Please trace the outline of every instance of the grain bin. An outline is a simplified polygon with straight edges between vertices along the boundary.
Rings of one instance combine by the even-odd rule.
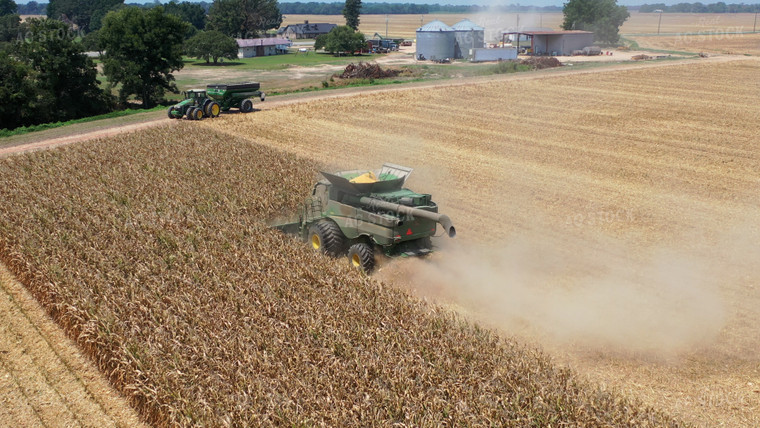
[[[478,26],[468,19],[464,19],[452,26],[455,34],[455,48],[454,57],[459,59],[471,57],[470,51],[473,49],[482,48],[484,47],[484,28],[479,26]]]
[[[453,28],[438,20],[434,20],[416,30],[416,58],[426,60],[441,60],[454,58],[454,53],[456,40]]]

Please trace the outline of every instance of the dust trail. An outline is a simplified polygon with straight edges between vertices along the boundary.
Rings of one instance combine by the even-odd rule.
[[[623,246],[566,250],[562,251],[553,245],[525,238],[514,240],[501,248],[448,246],[429,261],[416,263],[405,268],[412,272],[412,280],[421,295],[438,297],[453,302],[478,319],[512,332],[543,336],[551,342],[562,344],[573,344],[664,356],[669,356],[708,344],[715,340],[724,325],[724,309],[722,300],[710,274],[702,263],[673,251],[662,250],[654,252],[642,263],[634,263],[625,256],[626,250]]]

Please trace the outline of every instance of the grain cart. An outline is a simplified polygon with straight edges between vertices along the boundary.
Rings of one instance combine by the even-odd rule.
[[[248,82],[250,83],[230,84],[217,84],[207,85],[207,92],[210,98],[211,98],[220,105],[222,111],[227,111],[231,108],[239,108],[241,112],[249,112],[253,111],[253,98],[259,98],[262,102],[265,101],[265,94],[260,91],[260,83],[256,82]]]
[[[297,235],[311,245],[314,249],[335,257],[347,255],[351,265],[367,273],[371,272],[375,264],[374,250],[378,249],[389,257],[426,255],[433,251],[431,239],[439,223],[447,235],[453,238],[457,233],[451,221],[446,215],[438,214],[438,207],[429,194],[420,194],[402,187],[413,169],[386,163],[380,171],[350,171],[331,173],[321,172],[325,178],[314,185],[311,196],[305,201],[297,221],[274,226],[283,232]]]
[[[218,117],[221,111],[227,111],[231,108],[239,108],[241,112],[253,112],[253,97],[258,98],[263,102],[266,95],[260,91],[260,83],[256,82],[236,84],[217,84],[207,85],[206,90],[198,89],[190,90],[183,93],[185,100],[169,108],[168,113],[169,118],[178,119],[184,116],[192,120],[199,120],[205,117]]]

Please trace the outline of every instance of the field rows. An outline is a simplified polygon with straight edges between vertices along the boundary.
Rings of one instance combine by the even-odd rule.
[[[3,159],[0,213],[0,256],[125,396],[129,398],[147,421],[157,426],[220,425],[243,426],[282,425],[387,426],[568,424],[598,426],[635,422],[639,426],[680,426],[677,421],[604,389],[576,379],[571,371],[556,367],[540,352],[472,325],[458,317],[350,270],[344,260],[333,260],[312,252],[307,246],[268,228],[265,222],[292,213],[316,177],[318,164],[236,138],[199,128],[197,123],[175,121],[166,126],[54,150]]]
[[[133,427],[142,426],[136,414],[121,396],[107,384],[94,367],[79,354],[76,346],[65,337],[24,288],[21,284],[13,280],[9,272],[0,264],[0,404],[0,423],[5,426],[41,427],[46,426],[72,426]]]
[[[306,156],[338,169],[374,167],[388,161],[416,168],[409,185],[432,194],[457,224],[458,242],[446,242],[435,271],[419,276],[387,268],[386,275],[400,284],[411,275],[411,286],[424,295],[446,298],[512,332],[526,325],[547,335],[546,346],[560,345],[559,354],[594,377],[631,391],[651,403],[665,403],[669,409],[700,424],[711,425],[717,421],[746,426],[756,425],[760,399],[752,386],[759,383],[753,349],[760,347],[756,326],[760,304],[756,250],[751,242],[758,237],[760,155],[756,143],[760,63],[747,60],[428,89],[388,92],[288,106],[245,116],[228,116],[202,125]],[[619,356],[619,350],[682,362],[673,376],[671,365]],[[727,402],[723,397],[725,390],[737,391]],[[581,344],[567,353],[567,343]],[[725,411],[734,402],[735,411]]]

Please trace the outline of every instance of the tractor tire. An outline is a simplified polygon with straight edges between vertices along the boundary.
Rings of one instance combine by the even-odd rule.
[[[176,119],[176,118],[173,113],[173,107],[174,109],[173,105],[171,108],[170,106],[167,112],[169,120],[170,119]]]
[[[373,248],[369,244],[363,243],[358,243],[351,246],[348,252],[348,257],[350,265],[355,268],[358,269],[367,274],[371,273],[375,266],[375,260]]]
[[[246,99],[241,102],[240,112],[247,113],[253,111],[253,101],[249,99]]]
[[[205,99],[205,100],[201,106],[200,106],[202,110],[206,116],[209,116],[208,111],[208,106],[214,101],[210,99]]]
[[[219,104],[213,101],[210,101],[212,102],[206,104],[204,111],[206,115],[207,116],[211,118],[218,117],[220,114],[220,108]]]
[[[345,237],[337,224],[330,220],[322,220],[310,226],[309,233],[309,241],[314,249],[323,253],[334,257],[338,257],[342,255],[345,248]]]
[[[200,108],[195,108],[193,112],[193,119],[195,120],[199,120],[203,119],[204,115],[204,113],[202,109]]]
[[[191,120],[195,120],[195,110],[197,110],[193,107],[191,107],[186,110],[186,115],[187,119]]]

